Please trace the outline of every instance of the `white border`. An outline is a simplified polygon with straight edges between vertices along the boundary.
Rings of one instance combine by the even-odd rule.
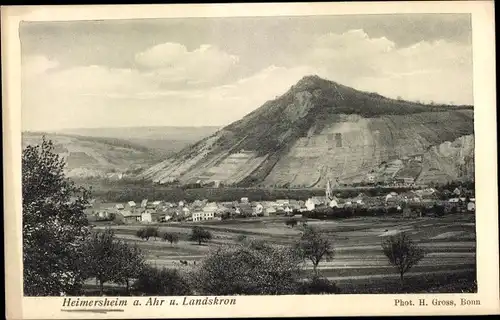
[[[81,319],[93,317],[93,314],[60,312],[62,298],[25,298],[21,296],[22,284],[20,156],[21,152],[20,127],[20,45],[18,35],[18,25],[21,20],[34,21],[49,21],[103,19],[138,19],[143,18],[276,16],[361,14],[422,13],[471,13],[473,30],[474,98],[475,110],[477,229],[478,294],[426,294],[404,295],[404,298],[414,300],[424,298],[429,301],[434,298],[458,300],[463,297],[481,300],[481,306],[471,307],[440,307],[430,305],[426,307],[394,307],[394,299],[402,295],[263,296],[237,296],[237,304],[233,306],[164,307],[160,308],[129,307],[122,313],[95,314],[95,318],[174,318],[276,316],[403,315],[419,315],[496,314],[500,312],[499,296],[498,259],[498,218],[496,172],[496,118],[494,28],[493,1],[423,2],[309,3],[186,5],[80,6],[2,7],[2,57],[3,109],[5,242],[7,319]]]

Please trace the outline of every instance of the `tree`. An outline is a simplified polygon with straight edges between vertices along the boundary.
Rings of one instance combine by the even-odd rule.
[[[425,253],[418,245],[413,242],[409,236],[402,232],[397,235],[391,236],[382,242],[382,247],[383,251],[391,264],[396,267],[400,275],[401,286],[403,287],[404,281],[404,275],[411,267],[415,265],[424,257]]]
[[[150,237],[154,237],[155,239],[160,236],[159,235],[158,227],[147,227],[146,230],[146,235],[148,235]]]
[[[292,228],[298,224],[297,220],[295,219],[288,219],[285,223],[286,225],[291,227]]]
[[[178,243],[179,241],[179,235],[175,233],[173,233],[165,232],[164,234],[163,232],[162,238],[165,242],[166,241],[170,242],[171,246],[174,243]]]
[[[139,249],[137,245],[131,246],[126,244],[126,243],[122,241],[118,243],[118,253],[117,251],[118,258],[117,271],[113,278],[114,282],[126,285],[126,290],[127,296],[130,292],[130,280],[138,278],[142,271],[145,266],[145,260],[141,250]]]
[[[139,229],[136,233],[136,236],[144,240],[148,241],[150,237],[155,237],[155,238],[159,236],[158,228],[156,227],[145,227],[147,228],[143,228]]]
[[[108,228],[103,231],[94,232],[91,237],[87,242],[85,251],[86,255],[86,275],[89,277],[96,278],[99,285],[99,291],[102,296],[104,292],[104,283],[111,281],[116,280],[118,274],[124,264],[123,257],[123,249],[121,243],[115,240],[114,233],[111,229]]]
[[[300,256],[304,259],[308,259],[313,263],[313,267],[314,273],[317,277],[318,272],[317,267],[323,258],[332,258],[334,253],[331,242],[322,234],[316,229],[310,226],[306,226],[302,235],[296,246]]]
[[[146,235],[146,229],[144,228],[142,228],[136,231],[136,236],[141,239],[147,241],[149,238],[150,237]]]
[[[138,291],[143,294],[148,295],[176,296],[187,295],[191,295],[192,291],[188,279],[184,277],[175,269],[159,269],[149,266],[142,269],[134,286],[134,290]]]
[[[294,294],[299,291],[301,274],[301,260],[292,248],[267,244],[263,242],[255,243],[251,241],[234,247],[219,247],[208,255],[197,267],[192,275],[193,284],[199,294],[208,295],[263,295]]]
[[[84,210],[88,202],[90,194],[85,188],[78,187],[64,175],[65,161],[55,153],[53,143],[43,137],[41,145],[33,146],[27,146],[22,153],[22,201],[23,233],[23,260],[24,294],[28,296],[40,296],[57,295],[70,292],[81,286],[83,281],[82,266],[82,255],[83,242],[89,232],[88,223]]]
[[[200,246],[202,242],[206,242],[212,239],[212,235],[209,231],[197,226],[196,226],[192,228],[192,232],[189,239],[192,241],[197,241]]]

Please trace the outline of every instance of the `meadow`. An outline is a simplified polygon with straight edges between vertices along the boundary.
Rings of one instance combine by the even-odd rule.
[[[319,266],[320,273],[336,283],[343,293],[379,293],[400,292],[399,276],[382,252],[381,243],[384,237],[401,231],[405,232],[426,251],[426,255],[422,261],[407,273],[405,292],[468,292],[478,290],[475,286],[476,250],[474,214],[454,214],[441,217],[427,217],[412,219],[406,219],[399,217],[363,217],[325,221],[305,219],[300,220],[299,225],[293,228],[285,225],[286,217],[271,217],[240,219],[221,221],[209,221],[202,223],[166,223],[157,225],[160,232],[174,232],[179,234],[180,240],[176,245],[153,238],[147,241],[137,238],[134,233],[144,225],[97,225],[98,230],[109,226],[114,230],[117,237],[131,244],[136,244],[145,251],[147,263],[159,267],[177,268],[187,270],[203,259],[211,250],[224,245],[235,245],[244,236],[248,239],[254,239],[276,244],[291,245],[300,237],[300,225],[304,222],[321,230],[332,241],[336,255],[329,261],[322,261]],[[211,231],[213,237],[210,242],[200,245],[188,240],[191,228],[196,225]],[[312,269],[312,265],[306,262],[306,270]],[[180,260],[188,261],[188,265],[181,264]]]

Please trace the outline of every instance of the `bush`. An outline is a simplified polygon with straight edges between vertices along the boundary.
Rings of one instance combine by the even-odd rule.
[[[235,248],[231,247],[222,247],[211,253],[198,267],[193,276],[193,282],[199,294],[208,295],[258,295],[265,294],[269,295],[292,294],[299,292],[300,285],[299,281],[301,274],[301,260],[290,247],[271,246],[263,242],[250,242]]]
[[[179,296],[184,295],[190,295],[192,292],[188,280],[180,274],[178,270],[174,269],[157,269],[153,267],[147,267],[142,270],[133,286],[133,289],[145,295]]]
[[[286,225],[291,227],[292,228],[298,224],[298,221],[295,219],[288,219],[285,223]]]
[[[142,239],[148,241],[150,237],[155,237],[155,238],[159,236],[159,232],[157,227],[147,227],[145,228],[139,229],[136,233],[136,235],[137,237]]]
[[[301,285],[299,290],[299,294],[336,294],[340,293],[340,289],[336,285],[334,282],[322,277],[315,276],[310,280],[308,280]]]

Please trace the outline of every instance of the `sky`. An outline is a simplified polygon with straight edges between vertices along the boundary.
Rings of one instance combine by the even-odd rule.
[[[458,104],[473,104],[472,81],[472,34],[470,16],[466,14],[394,14],[390,15],[321,16],[155,19],[46,22],[22,22],[19,29],[22,57],[22,130],[47,131],[71,128],[146,126],[223,126],[235,121],[283,93],[304,76],[313,74],[358,89],[415,101]]]

